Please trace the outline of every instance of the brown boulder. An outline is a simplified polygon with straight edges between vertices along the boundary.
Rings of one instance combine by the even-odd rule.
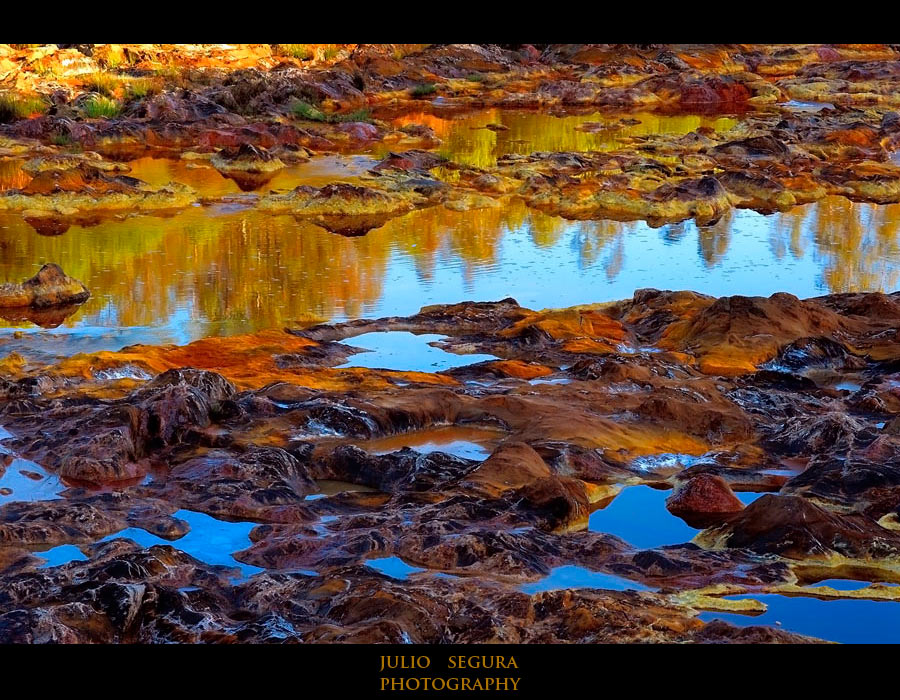
[[[711,547],[744,548],[762,554],[777,554],[790,559],[832,559],[836,554],[852,559],[872,560],[897,559],[900,555],[900,535],[882,527],[869,517],[857,514],[841,515],[825,510],[804,497],[766,494],[755,501],[727,523],[704,531],[697,536],[697,543]]]
[[[502,445],[476,469],[470,473],[463,484],[482,494],[495,497],[506,491],[533,484],[552,475],[548,466],[536,451],[525,443],[515,442]]]
[[[666,500],[666,507],[672,514],[682,518],[689,524],[697,523],[697,526],[707,525],[717,520],[721,521],[723,515],[739,512],[744,509],[744,505],[734,494],[728,483],[720,476],[708,473],[702,473],[692,477],[677,487],[671,496]]]
[[[58,265],[49,262],[41,268],[36,275],[20,284],[8,283],[0,285],[0,308],[28,307],[41,308],[82,303],[89,298],[90,293],[82,283],[66,275]]]

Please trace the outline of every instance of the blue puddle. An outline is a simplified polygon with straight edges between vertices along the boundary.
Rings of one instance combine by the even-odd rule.
[[[451,425],[447,425],[411,432],[398,434],[357,443],[359,447],[372,454],[380,455],[387,454],[409,447],[422,454],[437,452],[447,453],[458,457],[482,461],[487,458],[506,434],[495,430]]]
[[[39,568],[49,568],[66,564],[70,562],[87,560],[88,558],[77,546],[69,544],[54,547],[48,550],[34,553],[40,557],[46,559],[46,563],[42,564]]]
[[[0,475],[0,505],[15,501],[26,501],[51,500],[58,498],[60,493],[65,487],[56,475],[48,472],[36,463],[16,457],[11,462]],[[0,441],[13,437],[12,433],[0,425]],[[8,448],[0,444],[0,454],[12,454]],[[31,474],[38,478],[29,477],[26,472]]]
[[[15,501],[40,501],[57,499],[65,487],[55,474],[51,474],[35,463],[17,458],[6,468],[5,472],[0,478],[0,490],[8,489],[11,493],[5,494],[0,491],[0,505]],[[33,474],[40,475],[40,479],[33,479],[22,472],[29,472]]]
[[[669,471],[680,471],[693,465],[701,460],[701,457],[684,454],[668,453],[667,454],[651,455],[634,458],[631,464],[632,467],[646,472]]]
[[[830,641],[845,643],[900,643],[900,601],[841,600],[823,600],[812,598],[762,594],[751,597],[767,604],[768,611],[758,617],[726,613],[701,612],[700,619],[707,621],[721,619],[740,626],[762,625],[777,626],[784,630],[807,635]],[[728,599],[741,599],[749,596],[729,596]],[[855,585],[860,582],[848,582]],[[832,587],[839,588],[831,582]]]
[[[806,112],[817,112],[827,108],[834,108],[833,103],[806,101],[790,100],[782,104],[783,107],[789,108],[795,111]]]
[[[764,492],[735,492],[735,495],[745,506],[750,504],[756,500],[764,494]]]
[[[665,500],[671,494],[671,490],[659,490],[643,485],[626,487],[609,505],[591,514],[588,527],[590,531],[614,534],[637,548],[646,549],[675,544],[680,544],[690,541],[699,531],[688,526],[684,521],[668,512],[665,506]]]
[[[413,447],[416,451],[427,454],[433,452],[441,452],[462,458],[484,461],[491,454],[490,450],[478,444],[462,440],[457,440],[444,443],[437,443],[427,442]]]
[[[370,350],[353,356],[340,368],[359,367],[406,371],[436,372],[489,360],[497,360],[495,356],[483,354],[457,355],[427,344],[434,341],[443,340],[445,336],[434,334],[415,334],[403,331],[365,333],[345,340],[345,344]]]
[[[394,579],[403,580],[407,579],[410,574],[417,573],[425,571],[425,569],[414,567],[406,564],[401,558],[394,556],[368,560],[365,565],[371,568]]]
[[[453,440],[446,442],[429,441],[418,443],[407,441],[411,444],[405,444],[401,447],[409,447],[422,454],[429,454],[435,452],[440,452],[463,458],[482,461],[491,455],[491,450],[479,444],[464,440]],[[389,454],[395,451],[395,449],[376,449],[371,452],[376,455]]]
[[[189,532],[178,540],[169,541],[138,528],[128,528],[103,538],[98,542],[107,542],[122,538],[130,539],[145,548],[157,545],[170,545],[210,565],[219,565],[238,568],[245,578],[264,570],[257,567],[238,562],[232,556],[234,552],[245,549],[252,544],[249,538],[249,533],[257,524],[249,522],[229,522],[218,520],[202,513],[184,510],[178,510],[174,516],[188,522],[191,528]],[[48,560],[43,568],[62,565],[74,561],[87,560],[86,556],[75,545],[62,545],[43,552],[37,552],[37,555]]]
[[[593,571],[579,566],[567,565],[554,568],[549,575],[539,581],[523,585],[519,588],[524,592],[530,594],[546,591],[574,588],[594,588],[619,591],[628,590],[648,591],[652,589],[642,584],[625,579],[611,574]]]

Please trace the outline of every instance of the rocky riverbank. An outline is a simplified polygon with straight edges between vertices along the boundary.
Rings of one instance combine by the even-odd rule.
[[[639,291],[626,302],[535,312],[508,300],[425,308],[416,316],[316,326],[167,347],[141,347],[75,357],[3,381],[7,461],[31,460],[63,480],[55,498],[0,506],[0,541],[4,542],[0,628],[4,641],[54,640],[537,641],[798,641],[785,632],[698,621],[699,610],[751,610],[760,603],[726,597],[754,592],[893,600],[900,580],[900,443],[897,438],[900,296],[846,293],[802,301],[790,295],[713,298],[690,292]],[[590,525],[590,519],[626,490],[642,484],[670,492],[665,507],[699,531],[688,543],[646,549]],[[494,359],[434,373],[353,367],[353,337],[371,333],[441,334],[445,352],[490,354]],[[179,550],[187,512],[256,524],[230,568],[210,566]],[[641,592],[573,591],[525,593],[562,565],[600,572]],[[444,426],[455,426],[486,447],[481,457],[415,448]],[[82,560],[42,570],[38,550],[76,544]],[[102,541],[130,527],[172,542],[145,550],[126,540]],[[843,577],[873,582],[851,593],[810,584]],[[381,561],[400,561],[414,573],[386,576],[372,570]],[[385,449],[378,442],[392,436],[409,447]],[[764,494],[746,505],[735,494]],[[239,563],[260,573],[240,576]]]
[[[532,47],[341,45],[301,60],[268,45],[179,47],[125,46],[10,48],[0,51],[9,87],[1,96],[10,104],[0,134],[0,154],[28,160],[25,170],[36,174],[29,184],[2,192],[0,209],[20,212],[46,229],[61,220],[183,208],[198,201],[194,192],[176,183],[154,187],[111,171],[110,159],[131,159],[143,155],[188,158],[198,167],[215,167],[250,192],[263,188],[284,164],[328,153],[389,152],[373,170],[365,189],[338,192],[303,189],[245,200],[269,211],[289,211],[339,233],[360,234],[416,207],[443,205],[455,210],[494,207],[513,195],[539,210],[572,219],[646,220],[655,225],[689,219],[712,224],[734,207],[781,211],[831,195],[875,203],[900,202],[900,168],[891,156],[900,144],[900,118],[897,113],[897,52],[894,46],[707,47],[561,46]],[[608,133],[618,144],[602,153],[541,152],[503,155],[492,167],[474,167],[440,155],[441,137],[428,125],[429,115],[488,107],[621,113],[620,122],[588,122],[578,127],[586,133]],[[733,128],[633,137],[619,133],[636,109],[664,114],[690,112],[738,115]],[[397,125],[392,115],[420,111],[421,121]],[[114,106],[100,115],[84,106],[105,99]],[[359,220],[347,221],[333,210],[349,208]],[[164,52],[173,68],[162,70],[158,59]]]
[[[0,289],[0,315],[7,324],[68,325],[55,335],[9,329],[0,366],[0,642],[808,642],[836,636],[782,619],[778,601],[845,603],[881,606],[869,636],[890,641],[900,588],[900,294],[865,291],[890,287],[897,225],[880,205],[900,202],[900,47],[893,45],[0,45],[0,245],[21,264]],[[558,261],[546,252],[562,230],[579,237],[579,267],[613,239],[611,222],[645,222],[673,245],[692,225],[705,266],[716,266],[723,241],[770,213],[796,211],[774,247],[798,251],[803,206],[822,201],[815,255],[831,256],[832,294],[805,299],[790,294],[713,296],[692,291],[578,289],[578,296],[519,305],[508,286]],[[489,293],[469,294],[473,267],[495,265],[501,248],[523,247],[519,227],[535,241],[516,274],[496,277]],[[465,262],[438,300],[493,299],[418,307],[411,278],[428,279],[439,255]],[[834,221],[848,217],[849,199],[879,210],[845,242]],[[880,228],[865,265],[849,274],[835,250],[869,251],[868,225]],[[410,297],[373,313],[385,285]],[[660,247],[647,267],[674,265]],[[623,263],[623,244],[611,253],[610,275]],[[568,228],[571,222],[594,221],[593,234]],[[678,288],[704,288],[681,272]],[[210,329],[186,332],[196,316]]]

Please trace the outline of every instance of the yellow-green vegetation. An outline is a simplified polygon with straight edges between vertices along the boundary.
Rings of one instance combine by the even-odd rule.
[[[81,104],[81,111],[84,116],[88,118],[113,118],[119,115],[121,111],[121,106],[116,100],[100,95],[93,95]]]
[[[412,97],[424,97],[436,93],[437,89],[436,85],[433,83],[424,83],[415,86],[409,90]]]
[[[358,109],[351,112],[337,114],[324,112],[317,107],[307,102],[301,101],[297,101],[292,105],[291,109],[295,117],[306,120],[327,123],[362,122],[371,122],[371,114],[369,110],[365,109]]]
[[[287,56],[303,60],[308,60],[313,58],[314,52],[308,44],[277,44],[275,47],[275,53],[278,55]]]
[[[160,90],[159,84],[155,81],[149,78],[135,78],[128,82],[125,89],[125,94],[128,99],[140,99],[157,94]]]
[[[103,71],[98,71],[82,80],[81,85],[86,91],[93,92],[108,98],[140,99],[159,92],[161,82],[159,78],[137,78],[118,75]]]
[[[179,85],[182,81],[182,72],[175,65],[169,65],[163,67],[157,68],[153,70],[153,76],[161,80],[166,84],[174,84]]]
[[[323,122],[327,121],[327,117],[325,113],[320,110],[316,107],[307,102],[301,101],[297,101],[292,106],[292,113],[298,118],[313,121],[318,121]]]
[[[487,80],[487,76],[479,73],[470,73],[466,79],[471,82],[475,82],[482,83]]]
[[[47,111],[48,105],[44,99],[36,95],[24,95],[19,93],[9,92],[0,92],[0,123],[8,122],[17,119],[26,118],[36,114],[41,114]]]
[[[114,97],[123,85],[123,79],[113,74],[101,70],[91,74],[82,81],[82,87],[87,90],[108,97]]]

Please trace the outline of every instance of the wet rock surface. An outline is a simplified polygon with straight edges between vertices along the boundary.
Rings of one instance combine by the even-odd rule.
[[[58,265],[50,263],[45,265],[32,277],[19,284],[8,284],[0,285],[0,309],[27,309],[37,312],[55,307],[70,307],[86,301],[91,294],[82,283],[66,275]]]
[[[761,298],[639,288],[629,299],[560,309],[530,310],[511,298],[423,307],[417,314],[329,323],[292,321],[287,328],[78,354],[41,364],[11,351],[0,365],[0,642],[802,642],[811,638],[771,627],[708,621],[710,613],[761,614],[765,595],[897,602],[900,578],[900,295],[850,292],[803,300],[784,292]],[[0,209],[63,243],[71,226],[93,227],[113,219],[186,210],[212,216],[239,209],[357,238],[421,210],[486,213],[507,207],[574,220],[646,221],[653,227],[693,220],[706,236],[740,209],[778,213],[828,197],[880,204],[900,202],[897,46],[882,45],[724,46],[604,45],[353,45],[0,46],[0,86],[23,100],[18,113],[0,112]],[[470,131],[492,139],[486,159],[466,158],[440,123],[478,108],[528,110],[586,117],[570,130],[603,146],[536,150],[493,114]],[[0,317],[50,328],[63,323],[88,296],[85,287],[48,264],[33,279],[0,287]],[[355,361],[366,334],[428,336],[427,349],[453,359],[443,371]],[[153,170],[164,159],[229,182],[204,195]],[[292,169],[337,158],[365,163],[349,177],[298,180]],[[639,129],[649,116],[704,115],[687,129]],[[206,280],[229,295],[225,269],[210,269]],[[862,582],[853,590],[814,585],[828,580]],[[639,505],[622,520],[618,505],[637,495]],[[574,570],[577,577],[560,586],[559,573]]]
[[[886,427],[897,407],[859,408],[857,396],[830,388],[843,372],[862,373],[875,388],[896,361],[896,296],[876,294],[836,295],[801,301],[790,296],[715,299],[692,293],[642,290],[626,301],[538,313],[511,300],[430,307],[413,316],[315,326],[240,340],[212,339],[180,348],[129,348],[122,352],[79,356],[4,382],[4,449],[55,474],[65,487],[55,500],[13,501],[0,506],[3,641],[799,641],[790,633],[699,621],[698,611],[740,609],[727,595],[797,590],[823,577],[898,581],[900,541],[893,525],[900,502],[896,435]],[[375,331],[442,334],[444,350],[460,353],[489,352],[500,359],[432,374],[336,367],[347,355],[341,341]],[[630,544],[628,531],[604,532],[603,514],[627,488],[661,488],[667,509],[694,529],[693,541],[648,549]],[[579,567],[652,592],[593,590],[524,593],[563,566]],[[447,425],[487,432],[493,446],[480,458],[416,449],[423,435]],[[205,564],[203,547],[181,551],[203,513],[227,531],[238,530],[223,565]],[[41,549],[78,546],[80,561],[40,569]],[[115,536],[124,530],[158,538],[148,549]],[[150,380],[115,379],[117,367],[140,367]],[[410,446],[381,452],[373,446],[391,435]],[[414,573],[378,573],[381,562],[400,562]],[[736,496],[749,491],[763,494],[747,505]],[[104,375],[83,371],[103,364]]]
[[[149,45],[7,48],[5,59],[19,95],[35,98],[42,112],[12,118],[0,130],[9,151],[29,155],[33,184],[0,197],[0,208],[26,212],[48,231],[55,221],[102,212],[184,208],[198,199],[176,183],[152,188],[114,174],[117,165],[100,159],[126,160],[150,153],[170,157],[188,151],[210,157],[212,165],[268,210],[306,211],[314,199],[319,219],[332,231],[359,235],[421,205],[421,196],[456,211],[496,207],[502,198],[514,195],[537,210],[571,219],[644,220],[656,225],[693,219],[700,225],[712,225],[736,207],[774,213],[837,194],[860,202],[900,202],[900,167],[890,158],[900,145],[895,46],[836,45],[791,47],[752,46],[547,45],[541,52],[496,45],[396,45],[301,46],[302,59],[271,45]],[[487,108],[599,111],[611,119],[579,125],[578,130],[615,136],[615,145],[600,152],[508,153],[489,166],[477,167],[436,155],[442,140],[427,123],[394,123],[394,116],[416,108],[423,119]],[[297,192],[268,195],[263,191],[282,165],[330,153],[383,151],[390,147],[363,193],[341,193],[340,202],[364,221],[331,220],[332,193]],[[663,114],[702,113],[729,115],[737,122],[728,129],[700,128],[685,134],[616,135],[633,121],[626,110]],[[110,99],[115,112],[97,119],[84,112],[85,102]],[[489,122],[483,129],[502,134],[509,126]],[[166,54],[170,76],[156,63]],[[115,68],[127,59],[130,71]],[[71,153],[81,147],[92,156]]]

